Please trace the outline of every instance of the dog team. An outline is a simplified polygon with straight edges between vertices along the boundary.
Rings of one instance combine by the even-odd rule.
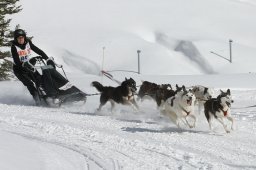
[[[135,94],[139,97],[136,99],[142,101],[146,98],[152,98],[156,103],[159,110],[161,114],[167,116],[175,124],[180,128],[181,123],[183,123],[189,127],[194,128],[196,124],[195,105],[198,105],[199,109],[198,110],[200,115],[200,107],[204,107],[204,113],[207,120],[209,124],[210,130],[212,130],[212,121],[215,119],[219,121],[222,125],[227,133],[229,133],[231,128],[233,130],[233,119],[230,112],[231,104],[233,101],[231,95],[230,88],[225,92],[221,90],[219,95],[215,98],[213,98],[213,89],[206,87],[200,85],[194,86],[188,89],[184,86],[180,87],[176,84],[176,89],[174,90],[170,84],[163,84],[159,85],[155,83],[147,81],[143,81],[137,94],[136,91],[137,91],[136,82],[131,78],[129,79],[125,78],[121,85],[116,87],[104,86],[100,83],[96,81],[94,81],[90,84],[94,87],[101,93],[100,98],[100,103],[98,111],[109,101],[111,104],[111,111],[113,110],[115,103],[132,106],[137,112],[140,109],[135,100]],[[230,130],[225,123],[225,119],[231,121],[231,126]],[[188,119],[193,120],[190,124]]]

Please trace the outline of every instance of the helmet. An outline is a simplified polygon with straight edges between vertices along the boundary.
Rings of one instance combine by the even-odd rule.
[[[24,36],[26,39],[26,34],[24,30],[20,29],[18,29],[14,31],[14,40],[15,40],[20,36]]]

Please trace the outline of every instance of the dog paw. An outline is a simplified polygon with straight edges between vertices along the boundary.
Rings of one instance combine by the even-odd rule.
[[[195,128],[195,124],[191,125],[189,125],[189,128]]]

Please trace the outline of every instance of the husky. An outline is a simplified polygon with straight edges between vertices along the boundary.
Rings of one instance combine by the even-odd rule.
[[[182,87],[179,87],[176,83],[176,90],[174,90],[172,89],[170,84],[164,84],[160,85],[160,86],[156,92],[155,99],[158,107],[160,106],[162,102],[164,102],[169,98],[175,96],[178,92],[182,90]]]
[[[171,84],[163,84],[157,85],[159,84],[149,82],[147,81],[143,81],[139,91],[138,94],[138,101],[140,98],[142,102],[143,100],[146,96],[150,96],[156,103],[158,108],[159,108],[162,102],[167,100],[170,97],[174,96],[178,91],[182,90],[183,89],[176,84],[176,90],[173,90]]]
[[[204,104],[207,100],[211,99],[214,93],[212,88],[205,87],[200,85],[196,85],[198,86],[192,86],[192,93],[195,95],[196,99],[195,104],[198,104],[198,109],[200,115],[201,109],[202,107],[203,109]]]
[[[168,116],[180,129],[180,121],[185,119],[185,122],[183,122],[191,128],[195,127],[196,119],[196,118],[194,115],[194,107],[195,97],[191,90],[187,91],[185,88],[185,86],[182,87],[183,91],[179,91],[176,95],[167,99],[161,106],[161,112],[162,114]],[[192,125],[188,122],[187,117],[190,117],[194,119],[194,121]]]
[[[100,111],[103,106],[109,101],[110,101],[111,105],[111,110],[112,112],[115,104],[115,103],[119,103],[125,105],[131,105],[137,112],[138,110],[138,106],[136,102],[135,103],[134,95],[137,89],[136,86],[136,82],[131,78],[129,79],[125,78],[125,81],[122,82],[120,86],[116,87],[106,86],[104,86],[100,83],[96,81],[94,81],[90,84],[94,87],[100,92],[101,92],[100,100],[100,104],[98,109],[96,110]]]
[[[230,112],[231,103],[233,103],[234,102],[231,97],[231,93],[229,88],[226,92],[221,91],[220,95],[216,98],[213,98],[206,101],[204,105],[204,110],[206,118],[209,124],[210,130],[212,130],[212,122],[213,118],[217,119],[223,126],[226,132],[229,133],[230,131],[229,129],[228,131],[227,125],[224,124],[224,118],[225,118],[230,121],[231,121],[231,130],[233,130],[233,122],[234,122]]]
[[[192,92],[195,94],[196,100],[200,101],[204,101],[205,102],[207,100],[211,99],[213,95],[213,90],[211,88],[202,86],[200,85],[196,85],[198,86],[192,86]]]
[[[202,101],[204,102],[212,98],[213,94],[213,89],[199,85],[195,86],[192,86],[192,92],[193,92],[195,96],[197,101]]]
[[[143,101],[143,99],[146,97],[144,96],[149,96],[153,99],[155,100],[156,91],[159,89],[159,85],[158,84],[147,81],[142,81],[142,86],[141,84],[138,94],[138,98],[136,99]]]

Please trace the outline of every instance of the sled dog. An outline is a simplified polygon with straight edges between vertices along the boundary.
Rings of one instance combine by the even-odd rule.
[[[200,102],[204,102],[212,98],[213,94],[213,89],[199,85],[195,86],[192,86],[192,94],[193,92],[196,98],[196,101]]]
[[[198,106],[198,109],[200,115],[201,109],[202,108],[204,107],[204,103],[208,100],[212,98],[213,94],[214,94],[213,89],[199,85],[195,86],[192,86],[192,93],[195,95],[196,99],[195,104],[199,105]]]
[[[196,119],[196,118],[194,115],[194,107],[195,97],[191,90],[187,91],[185,88],[185,86],[182,87],[183,91],[178,92],[175,96],[168,98],[161,106],[161,112],[162,114],[168,116],[180,129],[180,121],[182,121],[191,128],[195,127]],[[195,120],[194,121],[192,125],[188,122],[187,117],[190,117]],[[185,119],[185,123],[184,121]]]
[[[179,87],[178,86],[176,83],[176,89],[175,91],[173,90],[171,85],[169,84],[163,84],[159,85],[155,83],[152,83],[147,81],[143,81],[139,91],[138,94],[138,101],[140,98],[142,102],[143,100],[146,96],[150,96],[152,99],[156,101],[157,105],[157,107],[160,107],[162,101],[166,101],[168,98],[173,96],[179,91],[183,88]]]
[[[136,110],[138,110],[138,106],[136,102],[135,103],[134,95],[137,89],[136,86],[136,82],[131,78],[129,79],[125,78],[125,81],[122,82],[120,86],[116,87],[106,86],[104,86],[100,83],[96,81],[94,81],[90,84],[93,86],[100,92],[101,92],[100,100],[100,104],[98,110],[99,111],[101,110],[102,106],[104,106],[109,100],[111,103],[111,111],[113,110],[115,103],[118,103],[126,105],[130,105]]]
[[[158,107],[160,106],[162,102],[164,102],[169,98],[175,96],[178,92],[182,90],[182,87],[179,87],[176,83],[176,89],[175,91],[169,88],[167,87],[169,87],[168,84],[162,84],[164,85],[160,85],[160,86],[156,92],[155,99]]]
[[[158,84],[147,81],[142,81],[142,86],[141,84],[138,94],[138,98],[136,99],[143,101],[143,99],[146,97],[144,96],[149,96],[153,99],[155,100],[156,91],[159,89],[159,85]]]
[[[212,122],[213,118],[217,119],[223,126],[226,132],[228,133],[231,131],[229,130],[228,130],[227,126],[224,122],[224,118],[228,119],[227,120],[231,121],[231,128],[233,131],[233,119],[230,112],[231,103],[233,103],[233,101],[231,97],[231,93],[229,88],[226,92],[221,91],[220,95],[216,98],[213,98],[206,101],[204,105],[204,110],[206,118],[209,124],[210,130],[212,129]]]

